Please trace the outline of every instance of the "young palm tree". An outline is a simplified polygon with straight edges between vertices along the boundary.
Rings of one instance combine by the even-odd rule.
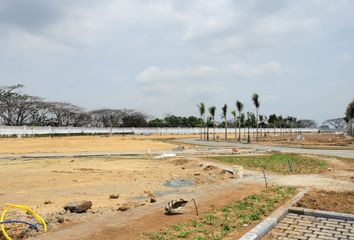
[[[232,114],[234,118],[234,122],[235,134],[235,141],[237,141],[237,114],[235,110],[234,110],[230,112],[232,113],[230,114]]]
[[[239,136],[238,140],[240,143],[241,139],[241,120],[242,112],[244,105],[238,100],[237,99],[236,106],[239,113],[240,118],[239,119]]]
[[[248,131],[247,129],[247,143],[250,143],[250,129],[251,121],[250,114],[251,113],[247,112],[247,117],[246,122]]]
[[[222,118],[224,119],[225,123],[225,141],[227,141],[227,104],[224,104],[223,108],[222,106]]]
[[[205,123],[205,121],[203,120],[205,117],[205,105],[202,101],[198,106],[199,112],[202,119],[201,126],[201,140],[203,137],[203,131]]]
[[[215,121],[216,107],[214,106],[213,106],[208,109],[209,111],[210,116],[211,114],[211,118],[213,126],[213,139],[215,142]]]
[[[256,142],[258,142],[258,116],[260,104],[259,100],[259,96],[256,92],[252,97],[253,102],[256,108]]]

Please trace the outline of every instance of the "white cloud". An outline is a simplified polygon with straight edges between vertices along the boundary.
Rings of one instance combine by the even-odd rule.
[[[194,68],[190,67],[181,69],[175,68],[167,69],[163,70],[158,67],[154,66],[149,66],[135,77],[140,81],[144,83],[159,82],[167,84],[174,81],[183,81],[195,79],[206,79],[211,77],[218,69],[208,66],[199,66]]]
[[[268,63],[256,65],[235,64],[231,65],[230,68],[231,72],[232,72],[237,75],[247,77],[259,77],[271,75],[278,74],[280,73],[282,69],[280,64],[277,62],[268,62]]]

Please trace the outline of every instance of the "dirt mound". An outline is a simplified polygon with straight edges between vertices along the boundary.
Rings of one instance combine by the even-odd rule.
[[[178,166],[179,165],[184,165],[189,163],[192,161],[185,159],[174,159],[176,160],[172,160],[172,162],[173,164]]]
[[[329,211],[348,213],[354,214],[354,191],[341,192],[327,191],[311,191],[304,196],[297,204],[297,207]]]

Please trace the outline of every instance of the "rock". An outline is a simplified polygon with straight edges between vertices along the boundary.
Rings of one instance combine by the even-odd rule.
[[[82,201],[80,202],[73,202],[66,204],[65,204],[63,208],[67,211],[70,211],[72,213],[82,213],[91,208],[92,206],[92,202],[90,201]]]
[[[147,202],[127,202],[129,203],[124,203],[119,206],[117,210],[120,211],[124,211],[129,210],[129,209],[138,207],[143,206],[147,204]]]
[[[204,170],[208,171],[212,170],[217,169],[217,167],[212,165],[207,165],[209,166],[204,167]]]
[[[64,218],[61,216],[57,216],[55,217],[58,223],[63,223],[64,222]]]
[[[221,170],[220,174],[224,174],[222,175],[227,174],[233,175],[235,173],[233,171],[226,169],[222,169],[224,170]]]
[[[157,202],[156,198],[152,197],[151,199],[150,197],[150,203],[152,203]]]
[[[52,204],[53,202],[49,200],[47,200],[43,203],[47,205],[48,204]]]
[[[116,195],[112,194],[108,197],[111,199],[118,199],[119,198],[119,194]]]
[[[120,206],[119,206],[117,210],[120,211],[126,211],[134,207],[135,206],[131,203],[124,203]]]

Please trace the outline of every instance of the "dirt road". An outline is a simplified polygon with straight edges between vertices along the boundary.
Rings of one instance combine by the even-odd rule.
[[[298,148],[294,147],[276,146],[271,146],[252,144],[233,143],[229,142],[223,142],[205,141],[197,139],[177,139],[173,142],[181,143],[197,145],[212,147],[233,147],[246,148],[253,149],[259,151],[266,151],[271,150],[284,152],[289,153],[310,154],[317,155],[321,155],[337,157],[354,158],[354,150],[334,150],[316,149]]]

